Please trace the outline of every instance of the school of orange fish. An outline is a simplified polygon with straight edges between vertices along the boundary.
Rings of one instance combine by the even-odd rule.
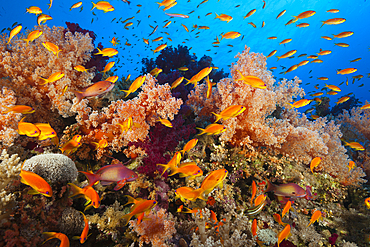
[[[81,188],[71,183],[70,188],[73,193],[71,197],[77,196],[86,198],[86,207],[100,208],[100,199],[98,194],[92,186],[99,182],[103,185],[108,185],[116,182],[117,184],[114,190],[119,190],[128,182],[134,181],[137,177],[136,173],[127,168],[117,160],[114,163],[103,167],[94,173],[81,171],[89,180],[88,186]],[[279,201],[285,204],[281,215],[275,214],[274,219],[285,228],[278,234],[278,245],[290,236],[290,225],[282,221],[296,198],[303,197],[312,198],[311,192],[309,188],[305,190],[296,184],[275,185],[267,181],[267,188],[265,192],[273,191]],[[209,173],[203,181],[197,190],[190,187],[181,187],[176,189],[176,198],[193,201],[199,199],[207,201],[207,195],[218,187],[222,187],[224,179],[229,175],[226,169],[221,169]],[[198,139],[193,139],[186,143],[181,151],[177,152],[167,164],[157,164],[163,167],[163,174],[170,169],[169,177],[179,173],[181,178],[186,177],[194,178],[203,175],[203,171],[197,166],[196,162],[189,162],[181,163],[182,156],[197,145]],[[24,122],[24,117],[18,124],[18,134],[43,140],[50,138],[57,146],[59,141],[56,132],[49,124]],[[241,115],[246,108],[240,105],[233,105],[218,113],[213,113],[216,118],[215,122],[200,130],[199,134],[216,135],[223,132],[227,129],[222,125],[216,123],[221,119],[226,120]],[[41,194],[50,198],[53,193],[51,187],[43,178],[32,172],[21,170],[21,182],[32,187],[30,194]],[[79,103],[83,98],[98,96],[107,92],[113,88],[118,77],[112,76],[103,81],[98,82],[84,89],[74,91]],[[133,217],[137,217],[139,222],[144,219],[144,214],[149,211],[158,203],[154,200],[146,200],[127,196],[129,204],[134,204],[127,215],[123,216],[127,222]],[[206,67],[189,79],[180,77],[172,83],[171,89],[176,87],[185,80],[196,87],[198,82],[204,80],[208,85],[207,98],[211,95],[213,83],[207,77],[215,67]],[[253,180],[251,204],[255,206],[250,208],[245,213],[250,216],[257,214],[264,208],[266,197],[263,193],[254,200],[257,190],[256,184]],[[306,57],[308,58],[285,70],[285,74],[309,63],[322,63],[320,56],[329,55],[331,50],[321,50],[315,55],[302,54],[297,57]],[[73,138],[60,147],[61,152],[67,155],[77,150],[81,143],[81,136],[76,134]],[[266,85],[260,78],[253,76],[245,76],[239,71],[239,80],[255,88],[265,89]],[[43,13],[39,7],[32,6],[26,9],[28,13],[35,14],[39,25],[53,18]],[[45,232],[46,241],[53,238],[58,238],[61,242],[60,246],[69,246],[69,238],[62,233]],[[136,78],[127,90],[122,90],[127,96],[139,89],[145,80],[145,75]],[[106,12],[115,11],[114,7],[107,1],[100,1],[93,4],[92,8]],[[31,107],[23,105],[15,105],[3,113],[11,111],[24,114],[31,114],[35,111]],[[289,25],[315,15],[316,11],[310,10],[299,14],[284,25]],[[321,103],[320,97],[312,99],[302,99],[291,104],[291,108],[299,108],[307,105],[314,101]],[[51,83],[63,78],[64,74],[59,71],[46,78],[39,78],[43,81],[40,85]],[[100,51],[99,47],[97,55],[112,57],[119,53],[115,48],[105,48]],[[85,215],[81,212],[84,218],[85,228],[78,238],[82,244],[87,240],[89,227]],[[43,46],[58,57],[60,50],[58,46],[50,42],[43,42]],[[339,25],[347,20],[343,18],[332,18],[322,21],[322,25]],[[42,35],[42,31],[36,30],[29,33],[24,41],[28,44]],[[131,117],[124,122],[119,124],[123,133],[136,125]],[[331,36],[322,36],[322,38],[329,40],[348,37],[352,35],[350,30]],[[166,11],[178,4],[175,0],[164,0],[158,3]],[[241,36],[241,32],[231,31],[221,34],[221,39],[235,39]],[[343,140],[344,144],[356,150],[363,151],[364,147],[359,142],[348,142]],[[12,29],[9,35],[8,43],[22,30],[22,26],[18,25]],[[326,94],[334,95],[342,91],[338,86],[324,84],[330,91]],[[346,68],[336,71],[341,75],[348,75],[356,72],[357,68]],[[230,22],[234,17],[224,14],[216,14],[216,18],[221,21]],[[298,51],[292,50],[277,56],[278,60],[291,57]],[[310,167],[312,174],[321,161],[319,156],[312,160]],[[321,212],[317,210],[313,214],[308,227],[321,218]],[[177,212],[196,213],[200,209],[190,209],[180,206]],[[107,140],[92,143],[97,149],[107,147]],[[189,18],[189,15],[164,13],[172,18]],[[113,68],[116,62],[109,62],[101,73],[105,73]],[[252,235],[257,236],[257,222],[254,218],[252,225]],[[162,44],[153,49],[154,54],[166,48],[167,44]],[[169,120],[158,118],[160,122],[171,129],[172,125]],[[335,104],[341,104],[350,99],[349,94],[339,99]],[[156,68],[149,72],[156,77],[163,70]],[[81,72],[89,70],[78,64],[74,69]],[[257,9],[253,9],[244,16],[245,20],[255,13]],[[71,6],[70,10],[82,7],[82,1]],[[121,22],[126,23],[124,28],[128,28],[134,23],[128,22],[132,17]],[[279,45],[286,44],[292,41],[291,37],[281,41]],[[295,25],[300,28],[308,27],[309,23],[300,23]],[[209,29],[209,27],[193,25],[193,29]],[[348,165],[349,171],[356,166],[352,160]],[[212,45],[216,47],[220,42],[218,35]],[[110,42],[115,46],[119,43],[115,36]],[[365,198],[365,204],[370,210],[370,198]],[[277,14],[276,20],[285,14],[286,9]],[[338,46],[349,47],[347,43],[334,43]],[[317,97],[323,95],[323,92],[316,92],[311,95]],[[215,214],[212,210],[212,217],[217,225],[218,220]],[[339,9],[329,9],[328,13],[338,13]],[[276,54],[278,50],[274,50],[269,53],[268,58]],[[362,110],[370,109],[370,104],[361,106]],[[164,37],[158,37],[151,42],[161,41]],[[171,20],[167,20],[164,29],[171,24]],[[149,38],[143,38],[144,43],[149,44]],[[180,67],[179,71],[187,71],[187,67]],[[363,75],[357,75],[353,79],[362,79]],[[185,31],[189,32],[188,27],[182,24]],[[328,80],[328,77],[320,77],[319,80]],[[157,25],[149,36],[157,31]],[[257,28],[253,22],[249,22],[252,27]],[[48,8],[52,7],[53,1],[51,0]],[[267,39],[277,39],[276,35]],[[360,61],[360,57],[350,62]],[[204,0],[198,6],[208,2]],[[267,2],[263,1],[263,10]],[[220,221],[217,228],[224,223]],[[311,115],[314,119],[319,116]],[[266,24],[262,22],[262,27]],[[67,91],[67,86],[63,92]],[[131,45],[126,42],[127,46]]]

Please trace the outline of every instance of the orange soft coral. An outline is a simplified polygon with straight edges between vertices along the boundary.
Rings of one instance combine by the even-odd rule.
[[[45,25],[34,27],[44,33],[40,37],[28,45],[21,39],[26,37],[21,37],[17,40],[13,39],[10,45],[6,45],[6,36],[3,35],[0,39],[0,87],[5,86],[13,90],[18,97],[17,104],[28,105],[32,106],[37,111],[30,117],[34,119],[52,120],[50,116],[50,111],[56,111],[64,117],[68,117],[74,114],[71,110],[72,100],[75,96],[71,90],[87,86],[92,83],[89,81],[94,77],[92,72],[81,73],[73,69],[74,66],[85,64],[91,57],[91,53],[94,48],[91,37],[87,34],[66,32],[63,27],[56,27],[50,28]],[[63,78],[55,82],[42,85],[41,77],[48,78],[52,73],[61,72],[65,74]],[[48,41],[58,46],[60,50],[58,57],[46,49],[42,43]],[[68,85],[68,89],[62,97],[64,87]]]
[[[340,141],[341,133],[338,125],[321,118],[310,122],[303,113],[301,117],[296,110],[287,107],[289,102],[293,101],[293,97],[304,96],[304,91],[299,86],[300,81],[297,77],[292,81],[283,80],[276,86],[271,72],[266,68],[266,57],[260,54],[250,53],[248,47],[243,53],[237,55],[238,61],[232,66],[231,71],[232,78],[225,78],[220,81],[208,100],[205,96],[206,88],[204,84],[197,87],[190,95],[187,104],[191,106],[198,116],[198,120],[211,120],[212,112],[218,113],[232,105],[243,105],[247,109],[236,117],[221,121],[226,128],[225,132],[221,134],[220,139],[235,145],[247,146],[252,149],[256,147],[265,146],[292,157],[298,161],[308,165],[312,159],[319,156],[323,158],[318,168],[338,178],[340,182],[348,184],[357,184],[365,181],[361,178],[365,175],[360,167],[349,174],[347,171],[348,157],[345,153],[346,149],[342,146]],[[240,76],[239,71],[245,76],[257,76],[265,82],[267,89],[254,88],[238,80]]]
[[[7,113],[1,113],[7,110],[6,106],[7,107],[14,106],[17,100],[14,91],[4,87],[0,91],[0,147],[4,146],[8,146],[12,145],[15,139],[18,135],[17,131],[18,127],[17,126],[17,122],[20,121],[22,113],[15,113],[11,111]]]
[[[165,209],[161,209],[157,212],[152,212],[145,216],[146,220],[143,220],[139,225],[136,220],[130,220],[130,227],[140,236],[139,241],[139,246],[142,247],[144,243],[148,244],[152,243],[152,247],[164,247],[168,246],[165,242],[173,237],[171,236],[176,233],[175,222],[172,217],[172,216],[169,212],[168,216]]]
[[[177,114],[183,100],[172,97],[169,84],[162,85],[156,84],[156,79],[147,73],[145,82],[141,88],[142,90],[137,97],[131,100],[120,100],[114,101],[100,112],[94,111],[89,107],[87,107],[87,100],[85,99],[78,104],[73,106],[72,111],[79,113],[76,117],[77,121],[81,128],[84,135],[82,140],[86,143],[97,142],[102,138],[106,139],[111,150],[118,152],[130,142],[134,142],[140,140],[144,140],[148,135],[150,126],[154,126],[158,117],[173,120],[175,114]],[[131,116],[134,124],[130,130],[123,132],[119,124],[123,124]],[[98,159],[104,153],[104,149],[98,149]]]

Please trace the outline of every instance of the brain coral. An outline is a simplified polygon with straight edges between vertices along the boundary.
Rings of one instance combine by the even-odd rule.
[[[62,154],[40,154],[29,159],[24,162],[23,170],[34,172],[52,184],[61,183],[65,184],[74,182],[77,178],[78,172],[74,162],[68,157]]]

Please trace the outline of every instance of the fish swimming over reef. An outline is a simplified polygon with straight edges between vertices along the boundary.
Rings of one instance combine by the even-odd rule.
[[[85,174],[89,181],[89,185],[87,186],[91,186],[93,185],[99,181],[104,186],[109,185],[115,182],[117,182],[117,184],[114,189],[114,190],[118,190],[122,188],[127,182],[131,182],[137,179],[138,175],[133,171],[127,168],[122,163],[117,160],[114,160],[111,165],[108,165],[101,168],[96,172],[95,173],[80,171],[78,171],[84,174]]]
[[[100,81],[86,88],[79,90],[72,90],[72,92],[74,92],[78,100],[77,103],[79,103],[83,98],[87,98],[92,97],[99,96],[112,90],[115,84],[110,81]]]

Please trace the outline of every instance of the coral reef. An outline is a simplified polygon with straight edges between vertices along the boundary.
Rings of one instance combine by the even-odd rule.
[[[130,228],[134,230],[139,236],[139,246],[142,247],[144,243],[149,244],[151,243],[153,247],[163,247],[167,246],[166,241],[171,239],[172,235],[176,233],[175,225],[175,221],[170,213],[167,214],[165,209],[160,209],[156,212],[151,211],[148,215],[145,215],[145,218],[139,225],[137,221],[130,220]]]
[[[75,164],[69,157],[62,154],[55,154],[52,153],[48,154],[42,154],[34,156],[24,162],[23,168],[24,170],[33,172],[37,174],[48,181],[52,184],[60,184],[65,185],[73,182],[77,179],[78,173],[77,169]]]
[[[7,186],[14,180],[18,177],[21,170],[21,166],[20,159],[17,154],[10,156],[4,148],[1,153],[0,160],[1,161],[0,166],[0,220],[0,224],[4,222],[4,221],[9,215],[15,205],[16,195],[12,193],[7,190]]]

